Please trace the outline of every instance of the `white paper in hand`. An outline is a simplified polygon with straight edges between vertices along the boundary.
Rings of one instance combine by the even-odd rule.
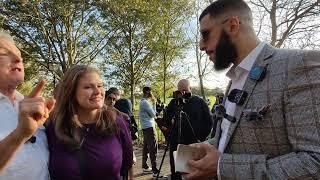
[[[178,144],[177,151],[174,152],[175,166],[175,171],[177,172],[190,173],[191,171],[188,165],[187,164],[188,160],[196,160],[200,159],[205,156],[205,152],[199,151],[199,149],[192,147],[188,145]]]

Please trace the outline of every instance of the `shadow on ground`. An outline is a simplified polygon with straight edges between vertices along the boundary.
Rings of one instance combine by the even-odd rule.
[[[157,179],[152,177],[152,173],[144,173],[142,170],[142,148],[135,148],[134,147],[137,160],[136,164],[134,166],[134,179],[137,180],[150,180]],[[165,175],[169,175],[170,173],[169,154],[169,150],[166,154],[161,170],[161,174]],[[164,148],[162,147],[161,147],[158,152],[157,161],[157,167],[159,168],[164,152]],[[150,160],[149,158],[148,160],[148,164],[151,168]]]

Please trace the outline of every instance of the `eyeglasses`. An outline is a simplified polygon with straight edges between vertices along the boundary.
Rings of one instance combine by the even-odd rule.
[[[201,31],[201,39],[203,42],[207,42],[209,38],[209,36],[212,30],[212,28],[209,29],[211,30],[207,30]],[[227,18],[220,22],[222,23],[219,24],[223,24],[222,25],[226,23],[230,18],[229,16],[228,18]],[[239,24],[241,24],[240,20],[239,20]],[[238,17],[236,18],[240,19]]]

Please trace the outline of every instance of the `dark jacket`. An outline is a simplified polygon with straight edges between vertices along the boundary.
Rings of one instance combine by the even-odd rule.
[[[132,104],[130,100],[128,99],[118,99],[120,100],[116,101],[115,106],[115,108],[122,112],[128,114],[126,115],[131,116],[133,115],[132,108]]]
[[[185,99],[185,102],[182,107],[183,112],[181,118],[181,137],[179,142],[178,138],[179,124],[177,120],[173,128],[171,141],[182,144],[189,144],[196,143],[197,139],[203,142],[209,134],[211,130],[212,126],[212,116],[210,112],[209,108],[207,104],[203,99],[198,96],[192,95],[189,99]],[[171,123],[171,119],[174,118],[177,111],[177,104],[175,99],[172,99],[168,105],[164,114],[163,120],[164,120],[169,128],[172,127]],[[193,135],[192,128],[194,132]]]

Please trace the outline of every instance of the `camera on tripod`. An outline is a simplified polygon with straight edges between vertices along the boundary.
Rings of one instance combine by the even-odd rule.
[[[190,92],[182,91],[177,91],[179,90],[173,92],[173,98],[174,98],[176,103],[178,104],[176,105],[182,105],[186,103],[189,99],[191,97],[191,93]]]

